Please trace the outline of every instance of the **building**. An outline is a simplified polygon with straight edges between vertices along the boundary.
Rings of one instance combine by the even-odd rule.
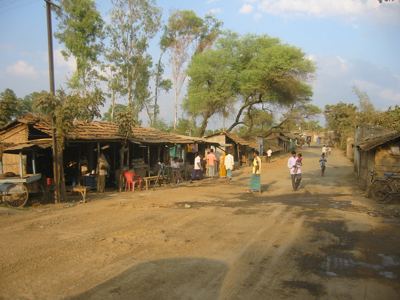
[[[212,146],[217,146],[218,144],[203,139],[169,133],[152,128],[135,127],[132,131],[132,135],[126,138],[119,134],[118,127],[115,123],[98,121],[88,122],[77,121],[65,137],[63,156],[64,160],[64,171],[66,184],[71,185],[81,181],[82,169],[84,169],[86,174],[96,176],[100,155],[105,155],[109,165],[109,173],[107,186],[116,186],[121,170],[128,168],[134,168],[137,173],[143,177],[155,174],[159,167],[159,162],[169,164],[172,157],[177,157],[182,159],[188,168],[193,164],[195,152],[202,151]],[[48,121],[32,114],[28,114],[10,123],[0,130],[0,144],[4,151],[13,146],[15,151],[18,147],[36,147],[35,156],[37,168],[36,173],[41,173],[43,177],[53,178],[51,132],[51,127]],[[20,156],[15,154],[5,153],[2,155],[2,171],[19,173]],[[24,156],[24,172],[31,173],[33,167],[31,163],[32,158],[29,154]]]
[[[374,133],[364,138],[360,138],[360,129],[356,135],[359,138],[355,140],[354,155],[354,169],[361,187],[366,188],[368,187],[371,181],[371,172],[375,172],[378,177],[382,177],[386,173],[395,173],[400,174],[400,132],[387,132],[379,134],[379,130]]]
[[[244,139],[240,137],[236,134],[231,132],[221,131],[207,136],[203,138],[210,142],[216,143],[221,146],[216,149],[217,155],[218,155],[229,150],[234,157],[235,162],[240,166],[248,164],[249,158],[252,152],[253,151],[258,148],[255,142],[249,141]]]

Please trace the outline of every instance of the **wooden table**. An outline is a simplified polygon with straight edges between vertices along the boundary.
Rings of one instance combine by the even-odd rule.
[[[83,202],[87,203],[86,202],[86,199],[87,187],[78,185],[73,187],[72,188],[72,192],[77,192],[81,194]]]

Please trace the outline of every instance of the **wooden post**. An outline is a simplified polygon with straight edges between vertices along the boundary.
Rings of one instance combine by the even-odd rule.
[[[240,150],[239,144],[236,144],[237,146],[238,162],[239,169],[241,167],[241,163]]]
[[[20,159],[19,164],[20,178],[23,178],[23,165],[22,152],[19,153],[19,157]]]
[[[36,155],[34,151],[32,154],[32,164],[33,174],[36,174]]]

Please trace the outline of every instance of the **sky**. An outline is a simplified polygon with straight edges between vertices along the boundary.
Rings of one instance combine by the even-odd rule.
[[[192,9],[200,16],[212,14],[224,23],[223,28],[243,34],[264,34],[280,38],[283,42],[300,48],[306,53],[307,57],[315,62],[317,69],[310,84],[314,87],[313,103],[322,108],[327,104],[333,104],[340,101],[357,103],[357,98],[351,89],[355,86],[368,93],[376,108],[382,110],[400,103],[400,0],[380,4],[378,0],[190,0],[158,0],[157,4],[162,8],[164,22],[172,11],[179,9]],[[48,90],[48,71],[45,2],[41,0],[0,0],[0,92],[9,87],[16,92],[17,96],[22,97],[34,91]],[[63,47],[54,39],[55,59],[56,87],[62,87],[75,68],[74,60],[65,61],[61,53]],[[171,93],[161,95],[161,117],[168,122],[173,119],[173,102]],[[96,4],[105,21],[111,8],[111,0],[96,0]],[[159,50],[157,37],[151,42],[149,51],[155,58]],[[214,118],[209,127],[218,127],[222,125],[220,118]]]

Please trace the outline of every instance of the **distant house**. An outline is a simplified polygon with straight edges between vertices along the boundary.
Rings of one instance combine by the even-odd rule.
[[[216,153],[221,154],[221,152],[225,152],[229,149],[232,153],[236,162],[241,165],[247,165],[250,155],[253,150],[257,149],[256,141],[249,141],[244,139],[240,137],[236,134],[231,132],[221,131],[208,136],[205,136],[204,139],[210,142],[214,142],[220,144],[219,150],[218,148]]]
[[[271,151],[272,150],[276,152],[288,152],[296,148],[296,141],[297,137],[293,134],[288,132],[274,131],[273,130],[265,139],[265,146],[266,148],[271,147]]]
[[[367,188],[370,183],[370,176],[371,172],[376,172],[377,176],[382,176],[386,173],[400,173],[400,132],[392,132],[394,131],[380,134],[376,133],[368,136],[369,137],[360,138],[356,139],[354,150],[354,169],[359,182],[362,187]]]

